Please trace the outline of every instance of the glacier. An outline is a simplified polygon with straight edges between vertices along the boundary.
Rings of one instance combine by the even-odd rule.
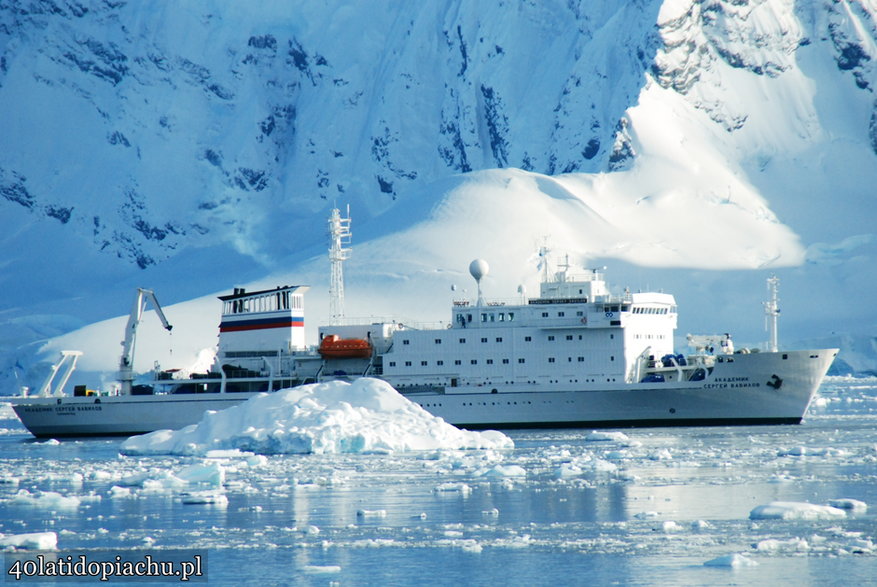
[[[877,372],[877,310],[858,301],[875,287],[874,193],[877,177],[877,11],[869,1],[806,0],[477,3],[450,0],[419,3],[265,2],[256,7],[221,1],[187,4],[60,0],[0,1],[0,285],[0,394],[38,383],[58,348],[83,348],[85,369],[110,372],[115,366],[126,313],[136,286],[155,289],[176,329],[170,339],[144,322],[137,365],[190,363],[215,342],[216,296],[236,285],[254,287],[296,282],[314,285],[306,301],[311,325],[328,315],[325,217],[333,205],[352,207],[356,248],[347,266],[349,315],[404,314],[422,321],[444,320],[451,285],[469,287],[464,269],[476,255],[490,261],[489,295],[512,297],[519,285],[536,288],[534,250],[545,241],[579,265],[607,267],[617,286],[660,287],[677,295],[681,332],[727,329],[752,345],[763,339],[761,304],[767,275],[780,276],[783,343],[842,344],[837,368],[845,372]]]

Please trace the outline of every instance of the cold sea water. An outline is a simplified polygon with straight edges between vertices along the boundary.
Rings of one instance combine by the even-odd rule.
[[[121,457],[119,440],[36,441],[20,426],[8,406],[0,408],[0,533],[9,545],[3,559],[6,583],[18,582],[6,572],[15,560],[14,548],[37,548],[21,536],[30,533],[56,540],[55,555],[102,561],[150,554],[154,559],[203,556],[202,568],[210,585],[793,585],[866,585],[877,581],[877,379],[828,378],[802,426],[656,428],[593,432],[589,430],[505,431],[516,443],[511,451],[436,451],[422,454],[254,455],[222,453],[204,457]],[[757,508],[775,502],[783,519]]]

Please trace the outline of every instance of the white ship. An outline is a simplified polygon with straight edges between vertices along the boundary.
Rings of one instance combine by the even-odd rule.
[[[121,389],[117,395],[102,395],[79,387],[71,397],[62,390],[78,354],[69,352],[64,358],[69,368],[54,388],[51,376],[36,396],[11,398],[15,411],[28,430],[39,438],[137,434],[160,429],[176,429],[199,421],[204,411],[223,409],[261,393],[325,380],[376,377],[387,381],[408,398],[454,425],[467,428],[602,427],[777,424],[800,423],[838,349],[784,350],[776,349],[776,280],[769,281],[773,297],[764,305],[772,328],[768,351],[734,350],[731,335],[687,336],[692,352],[684,355],[673,350],[678,308],[672,295],[662,292],[611,294],[600,270],[574,274],[566,263],[553,272],[544,271],[538,297],[511,302],[484,300],[480,285],[488,264],[476,259],[469,268],[479,287],[477,300],[453,301],[448,327],[419,329],[394,322],[352,324],[343,320],[343,281],[340,264],[347,256],[341,242],[349,235],[349,222],[335,210],[329,224],[332,231],[332,325],[319,327],[319,345],[307,346],[304,331],[304,285],[249,292],[239,289],[223,297],[217,358],[210,372],[178,380],[175,371],[157,371],[135,385],[132,370],[135,329],[148,299],[153,302],[166,327],[170,328],[151,292],[140,290],[128,324],[120,368]]]

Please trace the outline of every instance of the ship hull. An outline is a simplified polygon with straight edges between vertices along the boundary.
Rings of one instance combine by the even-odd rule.
[[[457,426],[466,428],[611,427],[782,424],[800,423],[836,353],[837,349],[815,350],[730,355],[715,365],[712,373],[704,381],[625,384],[554,384],[526,387],[511,385],[449,387],[401,390],[404,395],[430,412]],[[162,429],[178,429],[198,422],[206,410],[221,410],[245,401],[257,393],[228,393],[166,395],[86,397],[11,398],[13,408],[27,429],[37,437],[127,436]]]

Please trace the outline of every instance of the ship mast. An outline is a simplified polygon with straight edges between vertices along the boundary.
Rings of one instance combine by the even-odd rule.
[[[778,352],[778,318],[780,311],[778,305],[778,288],[779,278],[773,275],[767,279],[767,286],[770,297],[769,300],[764,302],[764,307],[766,319],[766,327],[769,333],[768,350],[772,352]]]
[[[330,240],[329,256],[331,268],[329,291],[330,313],[330,325],[340,325],[344,316],[344,291],[343,262],[350,257],[351,249],[344,246],[350,244],[351,234],[350,228],[349,205],[347,206],[347,218],[342,218],[338,209],[334,207],[328,221],[329,226]]]

